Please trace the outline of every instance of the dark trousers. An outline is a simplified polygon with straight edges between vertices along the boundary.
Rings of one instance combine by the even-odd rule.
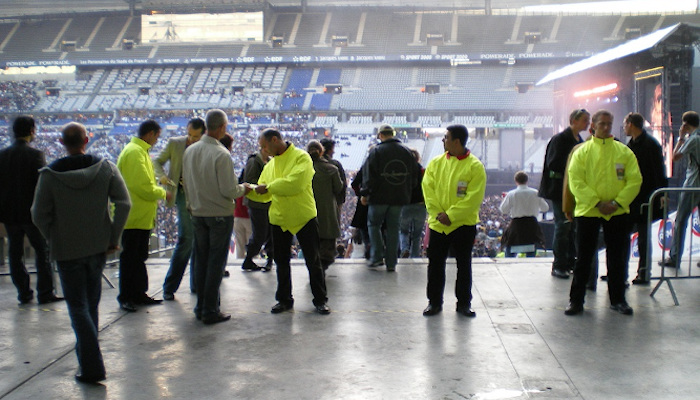
[[[442,305],[446,276],[445,278],[446,260],[449,252],[455,256],[457,268],[457,276],[455,288],[455,293],[459,306],[469,307],[471,303],[472,271],[472,250],[476,234],[476,226],[464,225],[448,234],[439,233],[431,229],[427,253],[429,261],[428,268],[427,298],[432,305]]]
[[[36,286],[38,299],[50,297],[54,293],[53,276],[49,260],[47,243],[36,226],[32,224],[5,224],[6,229],[8,236],[9,258],[10,273],[12,281],[18,292],[18,301],[27,300],[33,298],[33,292],[30,288],[30,278],[24,262],[24,242],[25,234],[35,251],[35,261],[37,280]]]
[[[258,254],[264,244],[268,258],[273,258],[274,256],[273,246],[271,242],[272,238],[271,231],[271,226],[269,222],[268,209],[258,209],[249,207],[248,210],[251,222],[252,230],[252,234],[246,247],[246,259],[252,260]]]
[[[554,236],[552,245],[554,256],[552,268],[561,271],[567,271],[574,266],[576,256],[574,246],[573,227],[566,217],[562,207],[562,202],[558,201],[552,200],[552,209],[554,217]]]
[[[148,276],[145,262],[148,258],[148,253],[150,234],[151,230],[131,229],[124,229],[122,236],[122,251],[120,255],[119,273],[120,275],[119,290],[120,292],[117,299],[120,303],[129,302],[138,302],[145,296],[148,289]]]
[[[105,253],[94,255],[73,260],[57,261],[58,270],[73,329],[77,338],[76,352],[82,375],[89,377],[105,376],[105,368],[98,340],[98,308],[101,296],[102,284],[102,274],[105,264]]]
[[[604,241],[606,246],[606,255],[609,297],[612,305],[625,301],[625,281],[627,280],[629,236],[627,214],[612,217],[608,222],[604,218],[590,217],[576,217],[576,238],[579,252],[574,269],[574,276],[570,292],[570,301],[574,304],[584,304],[586,285],[590,276],[592,262],[597,250],[597,239],[599,230],[602,225]]]
[[[629,233],[636,229],[638,233],[638,238],[637,242],[639,254],[639,260],[637,272],[637,278],[647,280],[651,279],[651,269],[647,267],[647,253],[649,236],[648,233],[648,224],[646,215],[642,215],[634,217],[634,218],[630,216],[630,226]],[[630,256],[628,247],[627,259]]]
[[[210,315],[220,312],[219,306],[220,300],[219,292],[224,270],[227,262],[234,219],[233,215],[222,217],[192,217],[195,235],[196,268],[195,266],[197,289],[197,304],[194,310],[195,314],[205,318]]]
[[[311,290],[314,298],[313,305],[321,305],[327,302],[327,293],[325,281],[325,273],[322,267],[319,254],[319,236],[317,219],[313,218],[298,232],[296,236],[304,256],[309,275]],[[289,305],[293,304],[291,271],[290,264],[292,239],[294,235],[288,231],[283,231],[280,226],[271,224],[274,249],[274,260],[277,265],[277,275],[278,285],[276,295],[276,300],[281,303]]]

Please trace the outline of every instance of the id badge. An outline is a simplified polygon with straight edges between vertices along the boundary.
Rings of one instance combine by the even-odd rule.
[[[624,180],[625,170],[624,164],[618,163],[616,165],[616,171],[617,179],[620,180]]]
[[[468,184],[466,181],[463,181],[459,180],[457,186],[457,197],[461,198],[466,196]]]

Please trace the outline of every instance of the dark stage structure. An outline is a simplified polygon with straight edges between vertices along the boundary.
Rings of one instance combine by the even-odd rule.
[[[640,112],[648,122],[647,131],[655,137],[663,147],[667,164],[667,175],[676,177],[671,164],[671,154],[680,125],[682,113],[700,104],[700,93],[693,91],[693,81],[700,78],[700,58],[695,56],[700,48],[700,25],[680,23],[629,41],[623,44],[552,72],[539,81],[536,86],[554,82],[554,110],[555,132],[568,126],[568,117],[571,110],[584,108],[592,113],[599,109],[607,109],[615,115],[613,133],[626,143],[622,129],[623,117],[630,112]]]

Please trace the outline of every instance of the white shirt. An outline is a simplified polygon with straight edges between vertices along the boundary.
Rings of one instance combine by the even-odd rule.
[[[544,212],[548,211],[549,207],[546,201],[538,196],[538,191],[529,187],[526,185],[518,185],[516,189],[509,191],[500,206],[501,213],[508,214],[513,218],[528,217],[536,217],[539,212]]]

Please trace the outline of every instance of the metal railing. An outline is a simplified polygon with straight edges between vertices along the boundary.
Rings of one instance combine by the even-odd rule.
[[[700,188],[660,188],[653,192],[649,199],[649,203],[643,205],[647,210],[647,261],[646,265],[647,271],[651,271],[652,255],[652,248],[651,233],[653,221],[653,211],[648,204],[654,204],[658,197],[663,196],[665,200],[663,204],[663,223],[665,224],[668,219],[668,193],[700,193]],[[690,238],[690,245],[686,252],[688,256],[688,273],[686,277],[679,274],[682,270],[681,263],[682,258],[678,262],[678,268],[675,268],[675,276],[667,276],[663,264],[661,267],[661,277],[650,279],[660,279],[650,294],[652,298],[664,282],[667,283],[675,305],[677,306],[680,304],[671,280],[684,279],[698,279],[700,276],[692,276],[692,246],[693,242],[691,233]],[[662,264],[666,257],[666,245],[662,246]],[[692,231],[692,209],[689,217]],[[698,206],[694,204],[693,209]],[[675,223],[674,225],[674,236],[675,234]]]

